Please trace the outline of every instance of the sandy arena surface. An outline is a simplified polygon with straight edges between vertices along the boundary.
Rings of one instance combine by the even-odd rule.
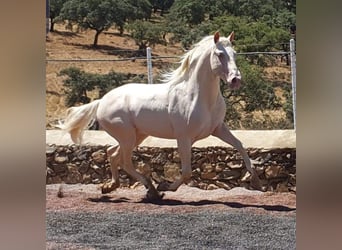
[[[296,194],[292,193],[286,193],[264,192],[248,190],[243,188],[234,188],[228,191],[223,189],[209,190],[203,190],[196,188],[183,185],[175,192],[166,192],[162,200],[158,202],[152,203],[145,200],[145,188],[140,185],[132,189],[126,188],[121,188],[109,194],[102,195],[98,186],[93,184],[84,185],[80,184],[71,185],[63,184],[46,185],[46,211],[88,211],[92,212],[101,211],[118,211],[155,213],[184,212],[188,212],[197,211],[202,209],[225,210],[244,210],[256,213],[266,213],[293,216],[296,214]],[[60,190],[63,197],[57,197]]]

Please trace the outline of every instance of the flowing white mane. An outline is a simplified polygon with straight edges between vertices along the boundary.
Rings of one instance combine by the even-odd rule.
[[[172,71],[162,74],[162,82],[167,83],[167,82],[171,84],[177,84],[183,81],[186,77],[191,65],[195,62],[196,62],[199,57],[206,51],[214,47],[214,40],[213,35],[210,35],[205,37],[200,41],[198,43],[194,44],[192,49],[188,51],[181,57],[180,66],[176,69]],[[220,41],[219,42],[224,46],[231,46],[231,43],[228,38],[222,37],[220,37]]]

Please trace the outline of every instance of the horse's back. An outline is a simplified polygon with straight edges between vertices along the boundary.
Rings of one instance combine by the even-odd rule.
[[[116,109],[126,108],[124,109],[134,108],[140,104],[145,104],[148,102],[154,101],[165,102],[167,97],[167,87],[163,84],[149,84],[129,83],[131,84],[126,84],[111,90],[103,96],[99,106],[99,110],[103,109],[107,111],[112,112]],[[115,105],[115,108],[110,106]]]

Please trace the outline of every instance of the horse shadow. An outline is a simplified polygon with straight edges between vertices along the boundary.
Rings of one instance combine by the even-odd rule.
[[[287,212],[296,211],[296,208],[293,208],[281,205],[266,205],[246,204],[238,202],[226,202],[211,200],[187,201],[183,201],[172,199],[164,199],[152,201],[144,198],[139,201],[133,201],[128,198],[124,197],[116,198],[105,195],[98,198],[87,198],[88,201],[98,203],[133,203],[152,204],[162,206],[192,206],[197,207],[209,205],[223,205],[228,207],[237,209],[242,208],[249,208],[247,207],[255,208],[259,208],[268,211],[283,212]]]

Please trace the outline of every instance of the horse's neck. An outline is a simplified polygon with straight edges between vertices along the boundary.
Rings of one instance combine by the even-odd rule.
[[[219,95],[220,88],[219,87],[219,78],[213,74],[211,69],[209,60],[208,59],[199,62],[193,71],[187,83],[188,85],[188,91],[192,93],[193,95],[197,97],[197,100],[206,105],[210,107],[215,104]]]

